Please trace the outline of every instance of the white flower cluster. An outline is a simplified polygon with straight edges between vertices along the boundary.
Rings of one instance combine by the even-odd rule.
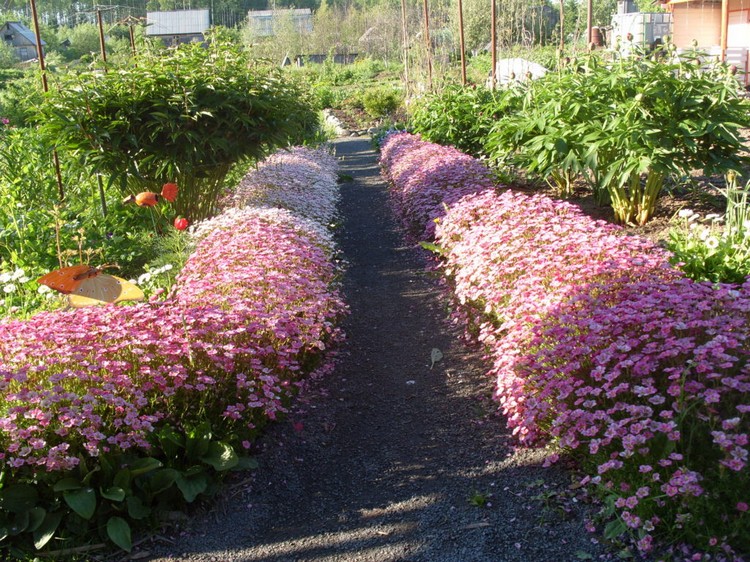
[[[314,220],[323,225],[330,225],[335,219],[339,194],[336,171],[337,167],[335,157],[327,150],[298,147],[289,150],[280,150],[259,164],[257,168],[249,171],[229,197],[222,202],[225,207],[274,207],[287,209],[303,217]]]
[[[2,289],[5,294],[10,294],[16,292],[21,284],[22,285],[30,281],[24,269],[19,268],[12,272],[3,272],[0,276],[0,285],[2,285]]]

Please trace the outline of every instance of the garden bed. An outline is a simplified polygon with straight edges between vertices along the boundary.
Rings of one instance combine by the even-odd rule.
[[[454,149],[428,143],[406,133],[387,137],[382,147],[384,172],[393,185],[393,204],[406,229],[423,239],[435,232],[433,249],[441,255],[440,265],[454,294],[455,316],[470,336],[481,342],[494,366],[491,372],[497,383],[497,398],[517,438],[524,443],[553,443],[589,473],[581,482],[594,487],[605,498],[606,538],[629,536],[643,554],[669,546],[718,560],[734,560],[750,550],[747,540],[748,482],[747,458],[750,381],[747,340],[750,335],[750,285],[717,285],[692,281],[669,264],[669,254],[650,240],[600,220],[592,220],[573,205],[538,194],[527,194],[488,185],[481,174],[462,174]]]

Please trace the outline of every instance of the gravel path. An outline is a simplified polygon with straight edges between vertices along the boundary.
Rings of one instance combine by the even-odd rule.
[[[342,185],[342,225],[338,239],[348,265],[343,288],[352,313],[343,324],[348,336],[335,372],[312,386],[298,412],[268,432],[258,456],[260,467],[227,491],[210,512],[194,516],[179,537],[142,546],[133,558],[160,561],[425,561],[562,562],[599,557],[604,551],[584,528],[585,507],[568,496],[569,475],[558,469],[541,469],[542,451],[516,450],[501,418],[496,415],[485,366],[476,352],[466,348],[446,320],[445,302],[435,277],[426,272],[422,250],[404,246],[387,208],[386,187],[379,175],[377,156],[365,138],[346,138],[335,142],[343,173],[355,179]],[[440,349],[444,358],[432,365],[432,349]]]

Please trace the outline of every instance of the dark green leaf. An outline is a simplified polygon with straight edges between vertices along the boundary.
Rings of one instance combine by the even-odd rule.
[[[104,498],[112,501],[119,502],[123,501],[126,495],[124,490],[119,487],[113,486],[106,489],[100,489],[100,495]]]
[[[63,512],[58,511],[56,512],[51,512],[46,514],[43,522],[33,533],[34,546],[38,550],[44,547],[54,535],[63,517]]]
[[[71,509],[84,519],[88,520],[93,516],[96,509],[96,494],[93,488],[87,487],[79,490],[69,491],[65,491],[63,495],[66,502]]]
[[[107,534],[111,541],[125,551],[130,552],[132,548],[131,531],[130,527],[126,520],[117,516],[112,516],[107,523]]]
[[[27,484],[17,484],[4,488],[0,494],[0,508],[12,513],[23,513],[35,507],[38,499],[38,494],[34,486]]]
[[[212,441],[209,446],[207,453],[202,457],[202,461],[212,466],[216,471],[225,471],[230,469],[237,465],[238,461],[238,457],[234,450],[230,445],[223,442]]]

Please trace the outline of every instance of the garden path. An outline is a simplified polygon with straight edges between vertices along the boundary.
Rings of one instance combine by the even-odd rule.
[[[210,512],[195,515],[178,537],[141,544],[135,558],[161,561],[325,561],[546,562],[598,558],[604,550],[584,528],[585,507],[571,499],[566,491],[571,478],[561,469],[541,469],[542,451],[516,450],[491,400],[491,383],[479,354],[465,347],[446,319],[445,301],[436,276],[427,272],[424,251],[403,243],[387,205],[386,187],[379,175],[377,156],[366,138],[345,138],[334,142],[343,173],[354,179],[342,184],[340,247],[348,266],[342,283],[351,314],[344,322],[347,338],[334,373],[313,383],[291,419],[272,428],[262,441],[258,469],[228,490]],[[444,358],[432,365],[432,349],[440,349]]]

